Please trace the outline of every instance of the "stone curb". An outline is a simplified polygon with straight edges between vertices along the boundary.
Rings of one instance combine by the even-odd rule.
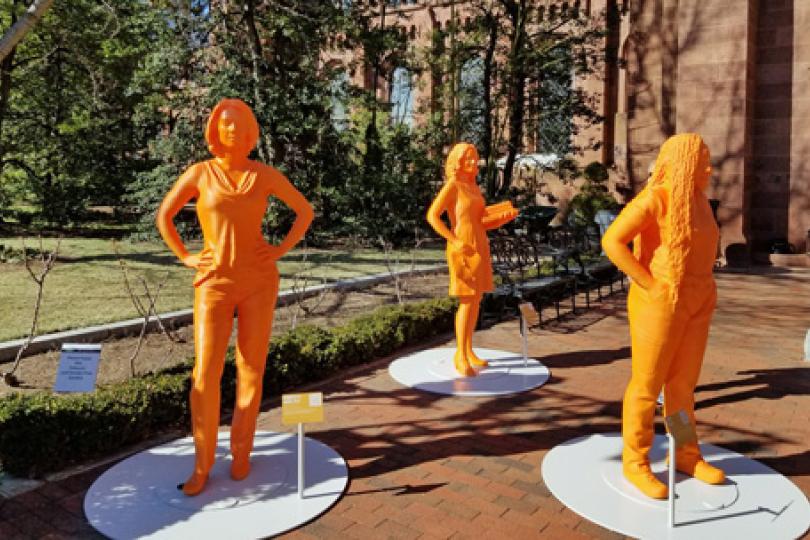
[[[28,356],[60,347],[62,343],[79,342],[97,342],[113,337],[121,337],[134,334],[140,331],[143,320],[141,317],[122,321],[36,336],[23,355]],[[327,291],[364,289],[399,278],[404,278],[443,272],[447,267],[445,263],[424,268],[393,273],[387,272],[341,280],[331,283],[325,283],[305,288],[301,291],[286,290],[279,294],[277,306],[285,306],[304,299],[312,297]],[[191,324],[193,319],[193,311],[188,309],[165,313],[158,316],[169,327]],[[0,363],[13,360],[25,340],[20,339],[0,343]],[[152,330],[157,329],[157,318],[152,316],[148,328]]]

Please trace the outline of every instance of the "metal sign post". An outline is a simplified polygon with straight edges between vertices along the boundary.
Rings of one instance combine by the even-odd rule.
[[[303,498],[305,482],[305,462],[304,439],[304,423],[298,423],[298,497]]]
[[[530,325],[538,325],[540,322],[540,317],[533,305],[529,302],[524,302],[519,305],[519,309],[521,317],[521,328],[524,364],[524,369],[528,364],[528,329]]]
[[[299,499],[304,497],[305,481],[305,446],[304,423],[320,422],[324,421],[323,396],[321,392],[301,394],[286,394],[282,396],[282,424],[287,425],[297,425],[297,473],[298,481],[297,490]]]
[[[668,486],[668,524],[670,528],[674,527],[675,521],[675,500],[676,496],[675,491],[676,450],[676,443],[674,438],[671,433],[667,434],[669,445],[669,456],[670,456],[668,473],[669,477]]]

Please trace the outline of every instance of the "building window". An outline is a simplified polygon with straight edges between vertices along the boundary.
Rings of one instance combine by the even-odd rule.
[[[413,77],[410,71],[404,67],[398,67],[393,70],[390,87],[391,120],[394,125],[398,125],[403,124],[409,127],[413,127],[414,123],[414,104]]]
[[[340,71],[331,82],[331,115],[332,123],[336,131],[340,132],[344,130],[349,126],[348,104],[348,89],[350,82],[349,74],[345,71]]]
[[[480,148],[483,140],[485,127],[484,120],[484,60],[480,57],[474,57],[469,59],[462,64],[459,80],[459,135],[463,141],[469,142]]]
[[[572,106],[573,96],[573,62],[570,48],[555,48],[550,51],[538,88],[538,97],[537,152],[563,156],[571,152],[571,139],[573,131],[573,118],[574,112]]]

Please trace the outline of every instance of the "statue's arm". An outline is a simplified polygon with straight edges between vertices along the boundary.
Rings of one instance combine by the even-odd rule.
[[[199,167],[195,165],[185,171],[179,178],[164,198],[158,210],[156,218],[156,225],[163,239],[172,252],[187,266],[196,268],[201,262],[195,259],[196,255],[190,255],[183,242],[174,224],[173,219],[186,203],[198,194],[197,184]]]
[[[288,233],[282,241],[275,247],[278,252],[275,258],[279,258],[289,251],[302,239],[314,218],[314,210],[309,202],[281,172],[273,168],[269,168],[271,172],[272,180],[271,194],[277,197],[296,213],[296,218]]]
[[[435,231],[449,243],[459,247],[462,243],[441,219],[441,215],[449,208],[449,203],[452,197],[453,191],[452,183],[446,182],[428,209],[426,217],[428,222]]]
[[[607,256],[618,268],[640,286],[645,289],[651,288],[655,280],[648,270],[638,261],[627,245],[647,227],[656,226],[656,218],[654,208],[653,193],[649,192],[641,194],[620,213],[607,230],[602,240],[602,246]]]

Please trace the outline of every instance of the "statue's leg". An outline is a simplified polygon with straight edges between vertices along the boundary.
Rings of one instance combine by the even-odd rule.
[[[454,365],[457,372],[463,376],[475,376],[476,372],[470,365],[467,356],[466,346],[468,339],[471,344],[472,335],[474,328],[474,321],[470,321],[473,304],[478,305],[477,296],[463,296],[459,297],[459,307],[456,315],[455,324],[455,328],[457,348],[454,358]]]
[[[665,398],[664,409],[667,416],[682,410],[686,412],[691,422],[695,425],[694,408],[694,392],[702,365],[710,328],[710,324],[716,301],[716,293],[712,284],[707,295],[705,291],[706,287],[690,287],[681,294],[687,295],[687,304],[698,309],[687,322],[684,335],[669,370],[665,384]],[[723,471],[710,465],[703,460],[697,443],[691,443],[680,448],[676,455],[676,463],[678,470],[711,484],[723,483],[725,477]]]
[[[250,454],[252,450],[257,418],[262,398],[262,384],[277,295],[277,287],[270,286],[261,288],[237,304],[238,320],[238,334],[235,358],[237,370],[236,399],[231,431],[231,448],[233,459],[231,474],[233,479],[240,480],[246,477],[250,470]]]
[[[476,356],[473,351],[473,336],[480,312],[480,304],[482,300],[482,294],[477,294],[472,302],[469,316],[470,320],[471,328],[470,334],[465,342],[465,350],[469,363],[474,367],[480,369],[486,368],[488,366],[488,362]]]
[[[195,449],[195,467],[193,473],[183,485],[183,490],[186,495],[196,495],[204,488],[208,473],[213,465],[216,451],[220,408],[220,385],[225,355],[233,324],[234,305],[225,289],[207,284],[195,289],[194,318],[195,350],[196,357],[192,377],[192,386],[190,395],[191,415]]]
[[[632,375],[624,396],[622,432],[623,438],[623,468],[625,477],[651,498],[664,498],[668,495],[666,486],[654,477],[650,469],[648,455],[654,436],[653,424],[657,400],[676,350],[674,346],[680,342],[685,328],[684,319],[679,313],[674,313],[665,299],[651,299],[646,292],[633,283],[628,300],[628,311],[632,341]]]

